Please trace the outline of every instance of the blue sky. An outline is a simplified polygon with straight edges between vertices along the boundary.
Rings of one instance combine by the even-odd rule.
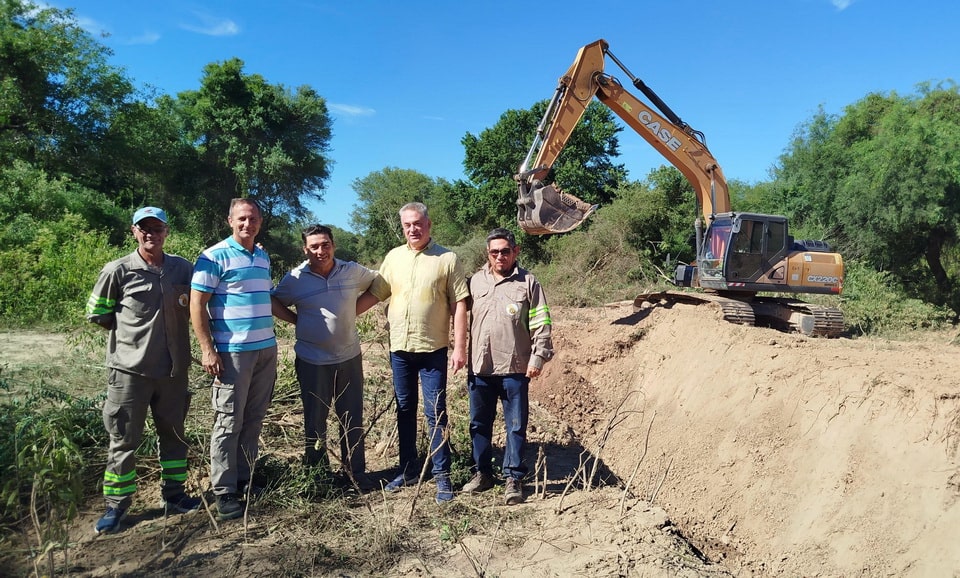
[[[918,83],[960,79],[960,2],[949,0],[705,0],[575,2],[562,0],[541,3],[492,0],[474,2],[337,0],[212,1],[54,0],[48,4],[73,9],[79,22],[115,52],[110,63],[124,67],[136,83],[170,94],[198,88],[204,65],[237,57],[245,62],[245,71],[291,88],[308,84],[326,99],[334,121],[330,155],[335,162],[323,202],[310,206],[319,221],[347,229],[356,200],[351,184],[372,172],[393,166],[451,180],[463,177],[461,137],[492,127],[507,109],[525,109],[550,96],[580,47],[603,37],[614,55],[656,92],[685,121],[702,132],[729,180],[767,181],[770,170],[800,124],[822,107],[835,114],[872,92],[914,94]],[[620,134],[621,160],[637,181],[666,161],[629,128]],[[612,62],[606,70],[630,84]]]

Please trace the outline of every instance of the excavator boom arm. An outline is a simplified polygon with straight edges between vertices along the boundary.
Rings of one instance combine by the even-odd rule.
[[[575,197],[543,183],[593,98],[597,98],[682,172],[693,185],[702,214],[706,219],[715,213],[730,211],[729,194],[726,181],[718,164],[698,135],[677,117],[650,89],[634,76],[610,53],[605,40],[599,40],[581,48],[570,68],[562,77],[538,129],[534,141],[515,178],[518,183],[518,222],[528,233],[537,234],[564,232],[576,227],[595,209]],[[668,118],[662,115],[623,88],[615,78],[603,72],[607,55],[630,77],[633,82]]]
[[[673,165],[679,169],[694,187],[703,217],[708,218],[714,214],[731,211],[728,187],[719,164],[704,144],[693,136],[692,132],[673,124],[626,90],[611,75],[599,74],[595,76],[598,86],[596,96]]]

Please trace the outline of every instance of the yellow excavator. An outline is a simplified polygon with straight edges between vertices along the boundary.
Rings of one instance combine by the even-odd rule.
[[[537,130],[534,141],[515,178],[518,185],[518,223],[525,232],[537,235],[568,232],[579,225],[598,208],[545,182],[555,162],[594,96],[658,151],[688,179],[695,191],[700,214],[695,221],[696,263],[677,265],[673,281],[676,286],[702,288],[699,292],[664,291],[637,296],[635,306],[660,302],[718,303],[727,321],[752,325],[758,320],[788,326],[807,335],[836,337],[844,330],[842,314],[836,307],[814,305],[790,298],[760,297],[759,292],[797,294],[841,294],[844,271],[843,258],[822,241],[799,241],[790,236],[786,217],[732,211],[727,184],[719,164],[707,148],[704,135],[680,119],[643,81],[633,75],[610,51],[607,42],[602,39],[582,47],[571,67],[562,77]],[[603,72],[608,57],[629,77],[634,87],[643,93],[656,110],[627,91],[615,77]]]

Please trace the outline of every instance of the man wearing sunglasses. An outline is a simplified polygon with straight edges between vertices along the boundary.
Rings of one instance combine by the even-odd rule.
[[[528,419],[528,390],[530,379],[540,375],[544,364],[553,357],[550,313],[542,287],[535,277],[516,263],[520,248],[509,230],[496,228],[487,237],[488,262],[468,281],[473,304],[471,310],[468,391],[470,406],[470,425],[475,475],[463,488],[464,493],[478,493],[493,487],[492,436],[498,400],[502,404],[506,433],[506,439],[502,469],[505,480],[504,500],[508,506],[523,502],[522,480],[529,471],[523,459]]]
[[[202,501],[185,493],[188,448],[184,432],[184,420],[189,406],[188,371],[190,360],[189,319],[189,287],[193,264],[178,256],[164,253],[163,247],[169,232],[166,213],[157,207],[145,207],[135,211],[131,231],[137,242],[137,250],[103,266],[86,306],[86,318],[110,331],[107,340],[108,391],[103,410],[103,421],[110,438],[103,481],[103,492],[108,510],[94,526],[97,534],[117,531],[137,489],[136,452],[142,440],[147,411],[151,410],[158,439],[162,498],[167,511],[186,513],[199,510]]]

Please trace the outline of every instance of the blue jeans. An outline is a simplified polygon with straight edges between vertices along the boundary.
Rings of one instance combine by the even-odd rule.
[[[418,377],[423,390],[424,412],[430,434],[430,451],[433,462],[432,475],[449,474],[451,461],[449,445],[443,437],[448,421],[446,406],[447,349],[443,348],[430,353],[416,353],[401,351],[390,352],[390,356],[397,409],[397,419],[400,469],[408,475],[419,474],[416,440],[417,436]]]
[[[506,440],[502,470],[505,476],[521,480],[529,471],[523,460],[525,450],[529,408],[528,399],[529,378],[522,374],[511,374],[502,376],[492,376],[470,375],[468,379],[468,389],[470,408],[470,423],[469,430],[472,442],[474,464],[477,471],[487,474],[492,474],[492,441],[493,423],[496,416],[497,402],[501,400],[504,417]]]

